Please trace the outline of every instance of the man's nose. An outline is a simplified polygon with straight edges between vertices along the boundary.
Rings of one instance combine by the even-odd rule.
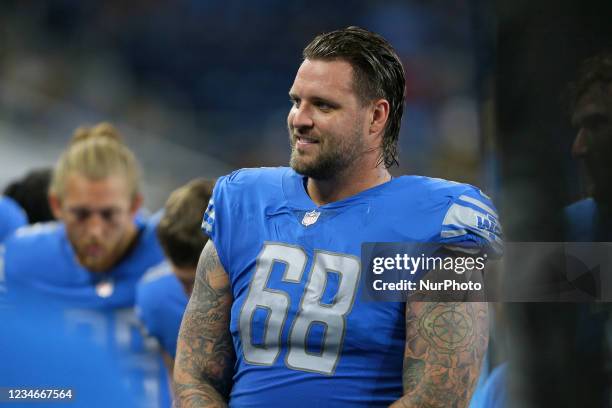
[[[290,116],[291,126],[298,131],[307,129],[312,128],[314,124],[310,110],[303,104],[299,107],[294,107],[292,111],[292,115]]]
[[[588,136],[586,131],[584,128],[580,128],[573,143],[571,151],[573,158],[579,158],[585,155],[588,151]]]
[[[94,213],[90,215],[87,221],[87,231],[91,236],[102,237],[105,226],[105,219],[98,213]]]

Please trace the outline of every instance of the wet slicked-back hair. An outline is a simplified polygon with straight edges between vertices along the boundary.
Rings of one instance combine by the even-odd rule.
[[[212,194],[215,180],[195,179],[171,193],[165,205],[164,213],[157,227],[157,236],[166,255],[175,266],[182,267],[196,267],[202,250],[208,239],[201,229],[202,218]]]
[[[573,112],[580,98],[587,92],[592,85],[599,84],[603,87],[608,87],[612,85],[612,51],[606,51],[591,57],[582,62],[579,71],[578,77],[576,81],[570,84],[569,89],[570,108]]]
[[[397,163],[398,150],[397,145],[404,106],[405,92],[405,77],[403,67],[399,58],[392,46],[381,36],[358,27],[353,26],[319,35],[303,50],[303,59],[316,60],[342,60],[347,62],[352,66],[354,74],[353,79],[355,92],[364,104],[383,97],[389,102],[390,110],[382,141],[381,162],[388,168]]]
[[[127,180],[132,198],[136,197],[139,192],[140,166],[131,150],[123,143],[122,138],[118,131],[109,123],[101,123],[91,127],[80,127],[74,133],[70,143],[59,159],[54,169],[50,187],[50,192],[61,199],[64,192],[67,177],[72,173],[81,175],[91,180],[100,180],[113,175],[119,175]]]

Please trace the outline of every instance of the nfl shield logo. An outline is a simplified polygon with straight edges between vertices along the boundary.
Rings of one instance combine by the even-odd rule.
[[[320,215],[320,213],[315,210],[308,212],[306,212],[303,218],[302,223],[306,227],[316,223]]]
[[[114,284],[112,280],[104,280],[97,284],[95,288],[97,295],[103,298],[106,298],[112,295],[114,291]]]

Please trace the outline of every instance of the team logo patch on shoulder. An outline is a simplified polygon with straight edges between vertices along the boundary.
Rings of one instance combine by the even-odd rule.
[[[315,210],[311,210],[313,211],[306,212],[302,220],[302,224],[307,227],[317,222],[318,219],[321,213]]]

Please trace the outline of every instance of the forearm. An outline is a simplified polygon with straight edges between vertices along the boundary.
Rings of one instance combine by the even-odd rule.
[[[231,387],[231,371],[233,367],[233,351],[226,335],[214,336],[205,329],[198,332],[196,330],[207,326],[194,323],[194,321],[203,319],[199,312],[185,314],[180,334],[176,361],[174,369],[174,385],[175,395],[178,407],[227,407],[226,401]]]
[[[487,304],[479,302],[451,303],[416,302],[407,304],[407,334],[403,373],[404,395],[390,407],[396,408],[437,407],[464,407],[468,405],[479,374],[481,364],[488,343],[488,327]]]
[[[227,407],[226,400],[231,388],[231,373],[233,354],[227,344],[228,339],[222,335],[215,338],[208,333],[204,337],[202,332],[196,333],[194,329],[205,327],[193,323],[198,320],[199,311],[185,315],[180,335],[176,362],[174,370],[174,384],[175,396],[178,407]]]
[[[430,373],[423,378],[419,379],[419,385],[413,391],[403,396],[392,404],[389,408],[444,408],[455,407],[459,408],[468,406],[472,390],[472,386],[469,381],[465,383],[463,382],[465,378],[470,378],[470,374],[465,372],[465,370],[455,371],[429,367]]]
[[[175,406],[178,408],[200,408],[204,407],[211,408],[223,408],[228,406],[225,400],[216,390],[212,385],[201,382],[197,382],[199,383],[175,385],[174,389],[177,396],[175,402]]]

